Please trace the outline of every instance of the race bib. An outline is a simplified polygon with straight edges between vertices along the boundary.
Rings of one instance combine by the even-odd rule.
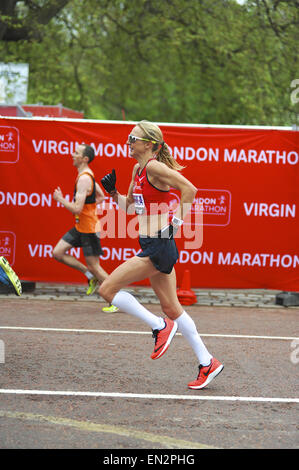
[[[139,193],[133,193],[134,202],[135,208],[135,213],[139,215],[144,214],[145,210],[145,205],[143,195]]]

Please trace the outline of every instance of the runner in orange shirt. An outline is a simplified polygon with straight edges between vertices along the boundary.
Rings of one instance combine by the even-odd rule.
[[[75,216],[75,226],[64,235],[58,242],[53,251],[53,256],[56,260],[82,272],[87,277],[89,285],[86,294],[90,295],[94,293],[98,285],[102,283],[108,276],[105,270],[100,266],[99,257],[102,253],[99,234],[100,230],[100,225],[96,209],[97,204],[103,201],[104,197],[103,191],[95,180],[93,171],[88,167],[95,157],[94,150],[91,146],[83,144],[78,146],[72,156],[74,165],[78,171],[78,175],[76,179],[74,193],[74,198],[72,202],[63,197],[60,187],[56,188],[53,195],[54,199],[59,202]],[[86,266],[66,251],[73,247],[82,247],[86,263]],[[117,312],[118,308],[111,305],[102,309],[104,311]]]

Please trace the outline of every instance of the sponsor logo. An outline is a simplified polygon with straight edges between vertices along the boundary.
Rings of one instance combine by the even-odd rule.
[[[13,266],[15,259],[15,255],[16,237],[15,233],[7,231],[0,231],[0,256],[4,256],[7,260],[11,266]]]
[[[19,159],[19,130],[13,127],[4,126],[0,126],[0,163],[16,163]]]
[[[212,367],[212,361],[211,364],[208,369],[207,372],[203,372],[203,375],[208,376]]]
[[[190,216],[190,221],[186,220],[183,224],[190,224],[208,226],[225,226],[229,225],[231,217],[231,199],[232,199],[230,191],[219,189],[199,189],[191,207]],[[177,190],[172,190],[173,199],[171,202],[171,210],[175,211],[180,201],[179,195],[175,191]],[[199,215],[203,216],[199,219]]]
[[[285,204],[281,203],[281,204],[274,203],[268,204],[270,203],[256,202],[243,202],[244,209],[246,216],[267,217],[283,217],[288,218],[286,217],[296,218],[296,204]]]

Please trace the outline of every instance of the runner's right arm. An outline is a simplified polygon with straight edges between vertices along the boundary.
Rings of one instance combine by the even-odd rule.
[[[113,191],[110,195],[113,199],[119,206],[120,208],[129,214],[133,214],[135,212],[134,205],[133,192],[133,188],[134,180],[137,169],[140,165],[136,164],[133,169],[132,178],[128,191],[127,196],[122,195],[118,192],[116,188]]]

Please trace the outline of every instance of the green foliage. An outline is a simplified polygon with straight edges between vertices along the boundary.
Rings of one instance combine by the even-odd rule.
[[[40,25],[39,39],[0,43],[0,53],[6,62],[15,61],[28,62],[30,66],[29,103],[59,104],[85,112],[85,117],[99,119],[122,119],[124,111],[127,120],[147,119],[162,122],[180,122],[216,124],[267,125],[291,125],[298,117],[298,110],[290,99],[292,80],[299,78],[298,71],[297,33],[298,29],[298,6],[296,1],[249,0],[242,5],[234,0],[163,0],[72,0],[46,25]]]

